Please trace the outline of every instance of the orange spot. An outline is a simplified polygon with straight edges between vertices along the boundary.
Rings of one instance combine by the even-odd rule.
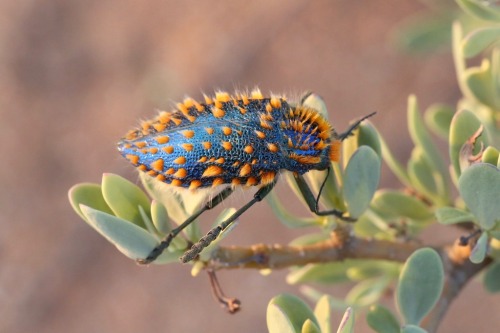
[[[146,173],[149,175],[155,177],[157,174],[157,172],[153,170],[150,170]]]
[[[221,178],[216,178],[213,180],[212,187],[214,187],[224,184],[224,180]]]
[[[293,143],[291,139],[289,137],[288,139],[288,147],[293,148]]]
[[[151,168],[158,171],[162,171],[163,169],[164,163],[163,159],[160,158],[150,164]]]
[[[152,124],[148,121],[144,121],[141,125],[143,132],[146,131],[148,131],[151,125]]]
[[[193,149],[193,144],[187,143],[185,143],[181,145],[183,149],[185,149],[187,151],[192,151]]]
[[[267,172],[264,172],[261,176],[261,184],[266,185],[273,182],[275,177],[275,172],[271,171]]]
[[[138,164],[139,160],[139,156],[130,154],[127,154],[125,157],[133,164]]]
[[[198,112],[203,112],[205,109],[205,107],[201,104],[195,101],[193,101],[193,103],[195,107]]]
[[[227,102],[231,99],[230,95],[226,92],[216,92],[215,95],[216,100],[223,102]]]
[[[209,135],[212,135],[214,133],[214,129],[209,127],[206,127],[205,130]]]
[[[242,107],[238,107],[240,106],[237,107],[241,114],[245,114],[247,111],[248,110]]]
[[[149,149],[149,152],[152,154],[156,154],[158,152],[158,148],[154,147],[153,147]]]
[[[260,125],[261,127],[267,129],[271,130],[272,128],[272,126],[266,121],[262,119],[261,118]]]
[[[236,133],[240,136],[242,136],[243,132],[241,130],[237,130]]]
[[[241,163],[240,161],[235,161],[232,166],[235,167],[239,166]]]
[[[157,119],[160,123],[165,124],[167,124],[171,119],[171,114],[168,112],[163,111],[158,115]]]
[[[241,184],[241,180],[238,178],[233,178],[231,182],[232,187],[233,186],[236,186]]]
[[[267,145],[268,149],[272,152],[274,152],[274,153],[279,151],[279,149],[277,145],[272,143],[268,143]]]
[[[274,108],[281,108],[281,101],[280,99],[276,97],[272,97],[270,101],[271,106]]]
[[[219,118],[220,118],[224,117],[225,113],[225,111],[220,108],[214,107],[213,107],[211,111],[214,116],[214,117]]]
[[[208,105],[213,104],[213,102],[212,98],[208,97],[210,96],[204,95],[204,99],[206,104]]]
[[[156,124],[153,124],[154,129],[158,132],[163,132],[161,131],[165,130],[166,126],[165,124],[158,123],[154,123]]]
[[[252,165],[255,165],[257,163],[257,159],[253,159],[251,162]]]
[[[182,122],[182,120],[181,119],[172,117],[170,120],[177,126],[179,126]]]
[[[146,142],[142,141],[143,142],[135,142],[135,146],[138,148],[142,148],[146,146]]]
[[[215,162],[216,157],[215,159],[215,157],[211,157],[209,160],[209,162]]]
[[[169,142],[169,137],[167,136],[161,136],[154,139],[156,140],[158,144],[165,144]]]
[[[203,163],[204,163],[209,159],[205,156],[201,157],[198,161],[198,162]]]
[[[249,103],[249,99],[247,95],[242,95],[241,98],[244,105],[248,105]]]
[[[280,126],[281,129],[285,129],[286,128],[286,124],[285,121],[281,121]]]
[[[267,105],[266,103],[266,108],[265,106],[267,112],[272,112],[273,108],[269,102]]]
[[[167,147],[163,147],[162,150],[168,154],[169,154],[173,153],[174,149],[174,147],[172,146],[165,146]]]
[[[178,164],[185,164],[186,162],[186,158],[183,156],[181,156],[177,158],[173,161],[173,163]]]
[[[327,146],[327,144],[322,140],[316,144],[314,148],[317,150],[322,150],[326,148]]]
[[[255,132],[258,138],[263,139],[266,137],[265,133],[261,132],[262,131],[255,130]]]
[[[137,132],[136,130],[132,130],[130,131],[125,135],[125,139],[129,140],[133,140],[133,139],[137,138]]]
[[[185,107],[189,108],[193,106],[194,106],[195,101],[192,98],[188,97],[184,99],[183,103]]]
[[[206,142],[202,142],[202,144],[205,150],[206,149],[211,149],[212,145],[212,143],[208,141]]]
[[[222,127],[222,132],[226,135],[230,135],[232,133],[232,129],[228,127]]]
[[[160,174],[159,173],[156,177],[157,180],[164,181],[166,180],[166,177],[164,175]]]
[[[142,171],[146,171],[147,169],[146,165],[140,165],[139,164],[138,169]]]
[[[222,157],[219,158],[214,161],[214,162],[219,164],[223,164],[225,161],[226,160]]]
[[[231,142],[225,141],[222,144],[222,145],[224,149],[229,151],[230,150],[231,150],[233,146],[232,146]]]
[[[305,164],[316,164],[320,162],[321,162],[321,158],[318,156],[306,156],[298,155],[294,153],[289,154],[289,158],[293,159],[300,163]]]
[[[250,173],[252,169],[250,164],[246,163],[240,170],[239,175],[243,177],[249,174],[250,174]]]
[[[175,169],[173,168],[169,168],[165,173],[165,174],[170,175],[174,174],[175,173]]]
[[[340,154],[341,142],[340,140],[336,140],[331,143],[329,156],[331,161],[336,162],[338,162],[340,159]]]
[[[202,177],[211,177],[219,175],[225,171],[220,167],[218,166],[212,165],[208,167],[207,167],[202,175]]]
[[[173,179],[171,183],[172,187],[173,186],[179,187],[182,186],[183,182],[181,180],[177,179]]]
[[[128,149],[132,147],[133,146],[129,143],[125,143],[127,144],[124,144],[124,148]]]
[[[177,170],[178,171],[174,173],[174,176],[178,178],[185,178],[187,176],[187,172],[186,169],[182,168],[181,168]]]
[[[258,183],[257,179],[253,177],[249,177],[247,180],[246,185],[248,186],[252,186],[257,184]]]
[[[221,101],[215,100],[214,103],[215,108],[222,109],[223,107],[223,105]]]
[[[189,187],[190,190],[194,190],[202,185],[202,182],[199,180],[192,180]]]
[[[251,98],[254,99],[262,99],[264,98],[261,92],[257,87],[256,89],[254,89],[251,93]]]
[[[185,130],[181,132],[184,137],[188,138],[192,138],[194,136],[195,132],[192,130]]]
[[[251,154],[254,152],[254,148],[250,145],[249,145],[245,147],[244,150],[246,153]]]
[[[177,107],[184,115],[188,115],[189,113],[188,107],[182,103],[177,103]]]

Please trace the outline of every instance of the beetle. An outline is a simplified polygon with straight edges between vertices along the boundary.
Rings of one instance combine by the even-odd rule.
[[[242,93],[230,94],[226,92],[216,92],[214,97],[205,96],[203,103],[187,98],[172,112],[160,112],[154,119],[142,122],[140,127],[130,131],[118,142],[118,150],[126,159],[141,171],[171,186],[191,191],[207,188],[221,188],[220,192],[209,200],[184,222],[170,232],[146,258],[137,260],[141,264],[147,264],[155,260],[179,233],[205,211],[217,206],[241,186],[259,187],[252,199],[219,225],[211,230],[188,250],[180,259],[184,262],[191,261],[223,231],[255,203],[259,202],[273,189],[281,172],[286,171],[292,172],[295,180],[311,211],[320,216],[333,215],[348,222],[353,220],[337,209],[322,211],[317,207],[323,185],[317,196],[313,194],[302,175],[311,170],[330,170],[331,162],[338,162],[340,158],[340,148],[342,141],[352,134],[362,121],[374,115],[370,114],[359,119],[344,132],[339,134],[319,112],[303,103],[308,94],[297,105],[289,104],[285,98],[277,96],[266,97],[257,89],[248,94]]]

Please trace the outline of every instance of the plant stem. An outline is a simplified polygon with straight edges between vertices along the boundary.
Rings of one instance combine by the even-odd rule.
[[[344,230],[332,232],[330,239],[310,245],[298,246],[257,244],[249,247],[220,247],[213,254],[213,259],[209,266],[213,269],[251,268],[256,269],[276,269],[315,263],[322,263],[340,261],[347,259],[377,259],[403,262],[416,250],[422,245],[410,242],[403,243],[381,240],[363,239],[348,235]]]

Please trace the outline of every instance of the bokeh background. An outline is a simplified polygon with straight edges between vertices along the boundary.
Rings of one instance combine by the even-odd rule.
[[[116,153],[115,142],[141,119],[153,116],[156,109],[168,109],[187,95],[197,98],[216,89],[231,90],[259,86],[263,92],[284,93],[295,98],[308,89],[324,96],[333,124],[341,130],[350,120],[375,110],[379,112],[373,121],[402,161],[409,156],[411,144],[406,129],[405,113],[407,95],[415,93],[423,107],[435,102],[455,103],[459,97],[449,46],[444,44],[440,51],[427,54],[407,54],[395,47],[394,36],[409,16],[430,10],[421,2],[410,0],[331,1],[266,0],[244,1],[151,1],[107,0],[69,1],[61,0],[39,1],[18,0],[0,2],[0,223],[0,332],[266,332],[265,309],[270,298],[282,292],[299,293],[298,287],[285,284],[286,271],[277,271],[266,277],[255,271],[223,271],[218,276],[227,293],[243,300],[243,310],[233,317],[221,310],[211,297],[208,280],[202,275],[192,279],[189,265],[177,265],[140,267],[123,256],[88,226],[71,210],[67,198],[67,190],[77,182],[99,182],[103,172],[114,172],[137,182],[137,173]],[[453,304],[441,328],[442,332],[488,331],[491,324],[499,325],[498,313],[500,302],[484,292],[477,280],[468,286],[458,301]],[[285,228],[273,216],[264,202],[245,215],[238,226],[225,240],[225,244],[286,243],[304,231]],[[385,186],[399,186],[385,169],[382,181]],[[450,239],[449,235],[438,235],[427,238],[430,243]],[[325,288],[327,292],[341,297],[345,288]],[[490,314],[490,322],[477,322],[476,316]],[[364,321],[360,319],[357,332],[367,331]],[[240,204],[244,194],[226,205]],[[286,196],[286,188],[282,185],[277,189]]]

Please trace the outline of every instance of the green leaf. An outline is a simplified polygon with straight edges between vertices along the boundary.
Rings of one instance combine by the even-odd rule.
[[[68,193],[69,200],[72,207],[75,211],[82,219],[86,221],[86,217],[82,212],[80,208],[80,204],[91,207],[97,210],[105,212],[111,214],[113,214],[112,210],[108,206],[103,197],[100,185],[96,184],[86,183],[83,183],[72,186]]]
[[[346,269],[352,265],[351,263],[341,262],[333,262],[335,263],[319,264],[308,264],[302,267],[296,269],[289,273],[287,277],[287,283],[292,284],[304,283],[308,282],[325,283],[330,284],[348,281],[346,274]]]
[[[310,319],[307,319],[304,323],[302,327],[301,333],[321,333],[321,331],[319,327]]]
[[[497,166],[500,155],[498,150],[495,148],[491,146],[487,147],[486,148],[483,152],[481,159],[483,163],[488,163],[492,165]]]
[[[476,56],[489,46],[500,39],[500,27],[491,26],[493,27],[487,27],[474,30],[465,37],[462,42],[462,46],[464,54],[467,58],[469,58]]]
[[[372,304],[378,301],[386,289],[390,281],[391,280],[385,277],[370,279],[360,282],[354,287],[349,292],[346,297],[346,301],[350,304],[360,307],[364,307]]]
[[[272,191],[266,196],[266,200],[273,212],[280,222],[289,227],[293,228],[304,227],[308,227],[316,225],[322,225],[322,219],[317,217],[309,218],[298,217],[283,206],[278,197],[277,191]]]
[[[484,261],[488,247],[489,238],[487,233],[483,232],[476,243],[472,250],[470,255],[469,258],[472,263],[478,264]]]
[[[451,122],[455,112],[454,108],[447,105],[438,104],[434,104],[429,107],[426,111],[424,115],[424,119],[428,127],[434,131],[438,135],[442,138],[448,140]]]
[[[374,150],[366,146],[362,146],[353,154],[345,170],[344,181],[344,197],[351,217],[357,218],[362,215],[367,208],[368,208],[379,183],[381,163],[379,157]]]
[[[372,207],[391,216],[398,217],[405,217],[417,220],[423,220],[431,218],[433,214],[432,210],[425,204],[421,201],[414,197],[412,197],[397,191],[387,190],[378,190],[372,202]]]
[[[317,303],[314,312],[315,316],[317,320],[322,333],[332,333],[331,322],[331,317],[332,309],[328,295],[323,295]]]
[[[267,325],[270,333],[301,332],[303,324],[307,319],[311,319],[317,327],[318,325],[314,314],[307,304],[306,304],[299,298],[293,295],[287,294],[282,294],[273,298],[269,303],[267,309]]]
[[[480,67],[472,67],[467,69],[464,73],[464,78],[465,82],[477,101],[494,109],[498,109],[500,107],[500,103],[497,90],[495,84],[495,72],[492,68],[491,62],[487,59],[483,59]]]
[[[444,282],[444,271],[440,256],[433,250],[429,248],[423,248],[414,252],[408,259],[402,269],[396,293],[396,299],[398,308],[405,321],[405,324],[413,324],[418,325],[425,315],[427,315],[436,303],[439,298],[443,288]]]
[[[159,202],[155,200],[151,204],[151,213],[152,221],[156,229],[157,230],[164,235],[168,234],[172,229],[171,225],[170,225],[167,211],[163,205]]]
[[[468,212],[458,209],[450,207],[443,207],[436,210],[435,214],[437,219],[439,223],[447,225],[465,222],[470,222],[474,220],[474,216]]]
[[[181,224],[183,222],[189,217],[189,213],[187,212],[183,201],[179,194],[166,184],[159,181],[143,172],[139,172],[139,177],[147,193],[155,200],[163,204],[167,210],[169,215],[177,224]]]
[[[132,223],[115,216],[99,211],[87,206],[81,205],[81,210],[84,215],[91,226],[109,241],[116,246],[118,250],[128,257],[135,260],[145,258],[158,243],[156,239],[144,229]],[[153,263],[159,264],[177,260],[178,254],[174,254],[165,252]]]
[[[172,229],[169,219],[168,213],[163,204],[153,199],[151,206],[151,216],[153,224],[155,227],[161,234],[163,236],[167,235]],[[185,250],[187,247],[187,242],[182,236],[176,236],[172,241],[170,245],[167,250]]]
[[[460,152],[462,147],[473,134],[478,130],[481,125],[480,121],[475,114],[470,111],[462,110],[455,114],[451,123],[449,143],[450,145],[450,159],[457,179],[461,173],[460,164]],[[485,147],[488,145],[484,136],[477,138],[476,147],[480,146],[482,141]],[[474,153],[478,153],[477,149]]]
[[[446,8],[445,10],[433,11],[428,10],[419,12],[407,18],[401,23],[397,25],[394,30],[392,39],[396,46],[412,54],[417,52],[421,53],[434,51],[441,48],[449,44],[450,36],[450,25],[452,21],[456,16],[456,12]]]
[[[435,185],[433,186],[436,190],[435,191],[429,190],[436,193],[442,197],[447,201],[449,196],[448,184],[446,176],[447,172],[448,172],[443,159],[442,154],[438,149],[430,134],[427,130],[424,122],[419,110],[416,97],[412,94],[408,100],[408,128],[412,139],[416,146],[420,147],[426,161],[432,171]]]
[[[427,333],[427,331],[418,326],[414,325],[406,325],[402,327],[400,332],[403,333]]]
[[[145,225],[139,211],[138,206],[141,206],[148,215],[150,214],[150,201],[144,192],[139,187],[120,176],[107,173],[103,174],[102,183],[102,191],[104,199],[116,216],[142,227],[145,227]]]
[[[390,310],[380,305],[374,305],[370,307],[370,308],[366,316],[366,320],[369,326],[374,330],[379,333],[400,333],[400,326],[399,322]]]
[[[354,312],[352,308],[347,308],[342,319],[337,331],[337,333],[350,333],[354,332],[354,318],[355,320]]]
[[[481,228],[488,230],[493,228],[496,223],[500,221],[500,207],[499,203],[500,193],[500,170],[492,165],[483,163],[478,163],[466,169],[460,178],[458,183],[459,191],[468,208],[477,219]]]
[[[382,150],[379,135],[375,128],[370,121],[365,121],[360,124],[358,134],[358,145],[359,147],[363,146],[367,146],[373,149],[379,157],[380,160],[382,154]]]
[[[445,204],[446,199],[441,196],[446,194],[438,192],[444,188],[438,189],[438,183],[442,183],[442,179],[433,167],[427,156],[423,151],[421,146],[417,146],[413,149],[411,157],[408,163],[408,174],[412,182],[412,185],[417,191],[437,204]]]
[[[495,263],[489,266],[486,271],[483,278],[483,282],[485,286],[486,290],[492,293],[495,293],[500,291],[500,264],[499,262],[495,262]]]
[[[486,2],[483,2],[475,0],[456,0],[460,7],[466,12],[480,19],[490,21],[496,22],[500,22],[500,10],[496,7],[488,6]]]

